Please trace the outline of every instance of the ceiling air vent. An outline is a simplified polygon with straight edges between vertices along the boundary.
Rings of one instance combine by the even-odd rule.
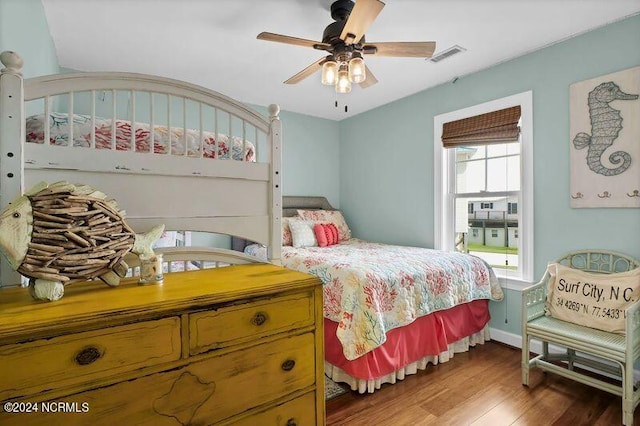
[[[428,59],[430,62],[437,63],[456,54],[466,51],[466,49],[460,46],[456,45],[455,45],[451,47],[441,52],[440,52],[429,59]]]

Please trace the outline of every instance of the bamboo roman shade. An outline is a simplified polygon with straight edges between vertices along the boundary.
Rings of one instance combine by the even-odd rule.
[[[444,147],[447,148],[483,144],[517,142],[519,137],[520,129],[518,125],[521,114],[521,110],[520,105],[471,117],[446,123],[443,126],[442,142]]]

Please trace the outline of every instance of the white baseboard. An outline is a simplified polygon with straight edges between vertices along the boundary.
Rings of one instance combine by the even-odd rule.
[[[498,342],[520,349],[522,348],[522,336],[504,331],[499,329],[490,328],[491,339]],[[539,355],[542,351],[542,345],[540,341],[532,340],[531,343],[531,352]],[[561,347],[549,344],[549,353],[563,353],[566,351]],[[597,371],[587,366],[580,366],[586,370],[593,372],[612,378],[617,378],[604,372]],[[640,379],[640,371],[636,368],[634,371],[634,382],[638,382]],[[612,366],[617,366],[617,365],[606,360],[598,359],[598,361],[603,362]],[[584,354],[585,357],[595,359],[587,354]]]
[[[520,349],[522,348],[522,339],[521,335],[511,333],[498,329],[490,328],[491,339],[504,344]],[[539,355],[542,351],[542,345],[540,341],[533,340],[531,343],[531,351]],[[564,352],[561,348],[556,346],[550,345],[550,352],[555,352],[560,353]]]
[[[522,339],[521,335],[511,333],[498,329],[490,328],[491,339],[508,345],[517,348],[522,348]]]

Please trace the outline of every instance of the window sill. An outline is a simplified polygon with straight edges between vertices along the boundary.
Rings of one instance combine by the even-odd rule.
[[[525,288],[535,284],[535,282],[533,282],[519,278],[512,277],[508,277],[501,275],[496,274],[502,288],[505,289],[517,291],[521,291]]]

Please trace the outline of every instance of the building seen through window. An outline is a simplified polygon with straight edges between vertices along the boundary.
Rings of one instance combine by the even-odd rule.
[[[470,252],[484,259],[494,267],[513,270],[518,268],[517,256],[519,247],[518,232],[519,223],[518,214],[518,200],[520,193],[520,144],[516,142],[468,146],[455,147],[455,206],[457,250]]]

